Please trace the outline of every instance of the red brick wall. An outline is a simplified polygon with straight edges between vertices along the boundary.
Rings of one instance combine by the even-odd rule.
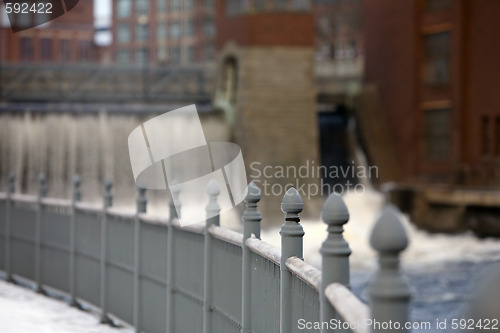
[[[415,1],[385,0],[365,0],[363,8],[363,24],[365,36],[364,40],[366,61],[364,83],[375,86],[385,118],[387,119],[390,130],[390,137],[394,142],[395,152],[402,175],[412,175],[416,173],[417,155],[417,123],[418,119],[416,111],[416,44],[416,22]]]
[[[216,25],[217,29],[216,44],[216,48],[220,50],[226,42],[231,40],[240,45],[253,46],[313,46],[315,37],[313,16],[311,12],[263,12],[248,14],[241,14],[229,16],[226,13],[225,4],[225,0],[218,0],[216,3]]]
[[[387,119],[403,181],[413,181],[431,183],[438,182],[479,185],[486,186],[500,183],[500,139],[496,134],[495,121],[500,115],[500,39],[498,35],[500,28],[500,2],[485,0],[472,1],[462,0],[452,1],[451,7],[439,12],[430,12],[423,10],[423,0],[402,1],[394,0],[365,0],[363,7],[366,58],[364,84],[374,86],[379,98],[383,117]],[[423,39],[426,34],[449,30],[451,34],[450,84],[442,86],[429,86],[422,81],[423,57]],[[423,153],[423,114],[426,109],[438,107],[448,105],[451,110],[450,157],[445,161],[437,162],[426,159]],[[482,121],[485,116],[489,118],[490,152],[484,155]]]

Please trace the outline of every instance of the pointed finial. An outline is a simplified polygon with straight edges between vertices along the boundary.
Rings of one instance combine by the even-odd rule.
[[[285,221],[293,221],[300,222],[299,214],[303,209],[303,203],[300,195],[296,189],[292,187],[285,194],[282,200],[281,206],[281,210],[285,213]]]
[[[77,202],[81,200],[81,190],[80,188],[81,184],[81,180],[79,175],[77,174],[76,173],[73,177],[73,199],[76,203]]]
[[[46,177],[44,173],[42,171],[39,175],[38,179],[39,185],[39,197],[45,197],[47,194]]]
[[[13,194],[15,191],[15,173],[11,171],[9,174],[8,179],[8,192],[9,194]]]
[[[253,181],[246,187],[244,195],[244,201],[247,203],[257,203],[261,198],[261,191],[257,185]]]
[[[260,222],[263,218],[257,208],[259,202],[261,198],[261,191],[256,184],[252,181],[246,188],[244,193],[246,208],[241,218],[244,225],[244,239],[250,238],[251,234],[254,234],[256,238],[260,238]]]
[[[170,184],[171,199],[169,203],[170,216],[170,220],[174,219],[175,218],[180,218],[181,214],[181,203],[179,199],[179,197],[181,190],[181,186],[176,178]]]
[[[383,209],[374,226],[370,239],[370,244],[377,252],[384,253],[397,253],[402,251],[408,246],[408,238],[404,227],[400,219],[398,210],[393,205],[386,205]]]
[[[109,207],[112,206],[113,197],[111,191],[113,186],[113,182],[110,178],[106,178],[105,182],[104,183],[105,188],[104,199],[104,205],[105,207]]]
[[[147,209],[147,199],[145,195],[146,191],[146,189],[141,187],[137,187],[138,195],[138,196],[136,200],[137,209],[137,213],[145,213]]]
[[[347,208],[341,195],[334,192],[329,196],[323,205],[321,213],[321,217],[324,222],[328,225],[332,225],[341,226],[346,223],[349,219],[349,213]]]

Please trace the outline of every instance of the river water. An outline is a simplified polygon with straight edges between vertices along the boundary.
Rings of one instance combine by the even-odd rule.
[[[436,320],[466,318],[466,312],[469,299],[476,289],[482,270],[492,263],[500,263],[500,239],[480,239],[471,233],[451,235],[443,234],[430,234],[415,227],[406,216],[400,215],[410,240],[408,248],[403,252],[401,262],[403,275],[408,279],[412,293],[412,299],[410,305],[410,319],[415,322],[432,322],[431,329],[417,329],[412,332],[453,332],[449,326],[447,330],[436,329]],[[347,193],[344,198],[350,213],[350,220],[345,226],[344,235],[352,250],[351,261],[351,286],[354,293],[364,301],[368,303],[368,285],[377,267],[375,254],[369,245],[369,236],[378,213],[384,202],[384,195],[372,190],[362,194]],[[321,264],[319,249],[326,236],[326,225],[318,221],[305,221],[301,222],[306,233],[304,237],[304,260],[319,268]],[[278,247],[281,245],[277,227],[263,231],[262,239]]]

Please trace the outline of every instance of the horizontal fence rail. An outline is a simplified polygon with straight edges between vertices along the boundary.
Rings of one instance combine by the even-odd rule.
[[[105,181],[102,206],[81,202],[80,179],[75,175],[73,182],[74,188],[72,200],[48,199],[45,176],[39,176],[39,192],[37,196],[15,194],[15,178],[10,174],[7,193],[0,193],[0,266],[8,281],[30,281],[39,293],[56,292],[66,296],[72,306],[83,308],[90,306],[100,310],[102,323],[109,323],[117,319],[135,326],[135,332],[202,332],[207,333],[244,332],[305,332],[309,331],[362,333],[371,331],[400,332],[407,329],[381,330],[360,324],[374,320],[404,323],[408,321],[409,289],[398,268],[399,254],[407,245],[408,241],[397,211],[391,207],[384,208],[372,232],[371,244],[379,252],[380,268],[370,287],[370,307],[361,302],[349,289],[349,246],[342,236],[343,226],[350,218],[341,196],[332,193],[322,208],[322,218],[327,226],[327,237],[321,248],[323,260],[321,271],[302,261],[303,233],[299,215],[303,208],[302,199],[293,187],[285,195],[281,206],[286,219],[281,229],[282,245],[280,250],[260,240],[260,222],[262,218],[257,208],[262,194],[253,182],[248,186],[245,201],[247,207],[242,216],[243,234],[220,227],[217,198],[220,191],[217,183],[210,183],[207,189],[209,200],[206,223],[181,227],[174,208],[169,218],[156,217],[146,214],[147,202],[144,189],[138,189],[136,212],[123,212],[112,207],[112,181]],[[180,189],[176,186],[171,196],[178,197]],[[341,323],[336,329],[331,323]]]

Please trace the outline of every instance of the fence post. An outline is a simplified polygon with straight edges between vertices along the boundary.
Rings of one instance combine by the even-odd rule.
[[[76,258],[76,230],[75,209],[76,203],[81,200],[81,188],[80,190],[81,181],[79,175],[74,175],[73,180],[73,192],[71,208],[70,223],[70,266],[69,270],[70,282],[70,306],[81,307],[76,300],[76,267],[75,262]]]
[[[140,279],[139,272],[140,268],[139,264],[140,256],[140,249],[141,245],[140,240],[140,221],[139,214],[146,213],[147,203],[147,199],[145,195],[146,189],[137,186],[138,196],[136,202],[136,213],[134,221],[134,274],[133,297],[134,301],[133,306],[133,324],[135,328],[134,330],[136,333],[140,332],[140,324],[139,320],[140,316],[139,310],[140,312]]]
[[[206,191],[209,196],[209,201],[206,207],[207,216],[204,236],[205,240],[204,249],[204,279],[203,292],[204,296],[203,303],[203,333],[210,333],[212,328],[212,255],[213,251],[212,246],[212,238],[209,232],[210,226],[214,225],[219,226],[219,217],[220,207],[217,201],[217,198],[220,193],[220,189],[219,185],[215,180],[211,180],[207,186]]]
[[[292,187],[286,193],[283,198],[281,205],[281,209],[285,214],[285,222],[282,226],[280,231],[281,239],[281,256],[280,269],[281,273],[280,294],[280,333],[287,333],[292,332],[291,301],[291,274],[286,265],[286,260],[293,256],[303,259],[303,240],[304,232],[300,222],[300,218],[298,214],[303,210],[303,203],[299,193],[296,189]]]
[[[170,212],[167,235],[167,267],[166,300],[166,332],[169,333],[173,332],[173,305],[172,299],[174,290],[173,281],[173,276],[174,248],[173,243],[174,233],[173,220],[179,218],[180,210],[179,196],[181,188],[177,181],[173,180],[170,187],[171,193],[171,199],[169,203],[169,214]],[[176,209],[175,202],[177,202],[177,208],[179,208],[179,213]]]
[[[399,271],[399,254],[408,246],[408,239],[404,228],[398,216],[399,212],[390,205],[383,209],[374,226],[370,239],[370,244],[378,253],[379,269],[371,283],[369,289],[371,314],[373,322],[372,325],[372,332],[409,332],[403,326],[408,320],[408,309],[410,298],[410,290],[408,284]],[[381,325],[393,321],[392,330]],[[399,323],[400,328],[396,329],[394,323]],[[375,322],[382,324],[379,326],[375,325]]]
[[[44,173],[40,173],[38,180],[39,184],[38,195],[36,216],[35,235],[35,281],[36,285],[35,288],[36,292],[40,293],[44,293],[41,282],[41,248],[42,210],[42,206],[41,201],[47,194],[46,178]]]
[[[6,218],[5,223],[5,264],[6,280],[9,282],[13,282],[12,274],[11,270],[10,261],[10,253],[11,247],[10,243],[11,237],[11,216],[12,196],[15,191],[15,174],[12,172],[10,172],[8,178],[8,185],[7,194],[5,218]]]
[[[328,234],[327,238],[323,243],[320,250],[322,257],[322,276],[320,294],[320,322],[328,322],[333,318],[341,320],[325,295],[325,290],[332,282],[337,282],[349,287],[349,256],[351,253],[349,246],[343,236],[343,225],[349,221],[349,214],[346,206],[341,196],[336,193],[332,193],[324,203],[321,214],[323,220],[328,226],[327,230]],[[329,328],[324,328],[322,324],[320,332],[334,332]]]
[[[112,322],[107,315],[107,304],[106,293],[107,295],[106,285],[107,273],[106,275],[107,247],[107,209],[112,206],[113,197],[111,191],[113,184],[112,179],[106,179],[105,184],[105,189],[103,197],[103,207],[101,225],[101,240],[100,263],[100,293],[101,323],[110,323]]]
[[[261,191],[253,181],[247,187],[246,195],[244,200],[247,207],[242,216],[243,228],[242,259],[242,324],[241,333],[251,333],[251,254],[246,244],[246,240],[253,234],[255,237],[260,238],[260,222],[263,218],[257,208],[257,204],[261,198]]]

